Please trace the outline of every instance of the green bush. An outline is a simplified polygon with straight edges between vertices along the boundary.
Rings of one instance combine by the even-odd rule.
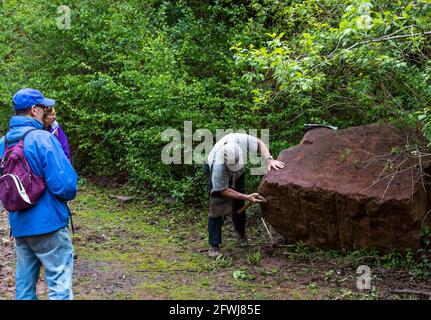
[[[270,129],[270,151],[275,155],[300,140],[304,122],[326,122],[342,127],[378,121],[392,121],[406,118],[415,123],[416,112],[430,107],[430,37],[422,36],[358,44],[374,38],[431,30],[429,1],[378,1],[369,6],[367,2],[354,0],[296,1],[256,0],[242,1],[223,0],[213,1],[111,1],[67,1],[72,13],[70,30],[61,30],[56,27],[57,9],[61,2],[36,0],[25,1],[9,0],[0,3],[0,132],[5,133],[11,109],[11,96],[21,87],[36,87],[57,100],[59,119],[69,137],[73,156],[80,174],[90,177],[103,176],[132,183],[138,191],[149,190],[183,201],[205,198],[205,179],[200,165],[163,165],[160,156],[162,147],[161,132],[169,127],[183,131],[183,121],[192,120],[194,128],[207,128],[214,133],[217,128]],[[252,177],[249,181],[250,189],[256,188],[260,178]]]

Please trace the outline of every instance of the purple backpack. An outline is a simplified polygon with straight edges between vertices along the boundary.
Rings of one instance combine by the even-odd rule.
[[[32,171],[24,155],[24,140],[27,134],[37,129],[32,129],[27,131],[19,138],[11,140],[5,139],[5,152],[0,163],[0,200],[7,211],[18,211],[26,209],[36,204],[46,189],[46,185],[44,177],[37,177]],[[19,142],[10,148],[8,145],[15,142]]]

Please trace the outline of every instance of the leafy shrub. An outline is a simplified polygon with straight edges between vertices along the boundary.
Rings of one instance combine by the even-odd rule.
[[[419,34],[430,29],[429,1],[368,2],[356,0],[256,1],[192,1],[132,0],[127,2],[110,0],[68,1],[72,13],[70,30],[59,30],[56,25],[58,1],[49,2],[40,0],[21,1],[11,0],[0,3],[0,132],[5,133],[11,109],[11,97],[21,87],[36,87],[57,100],[59,120],[68,134],[77,169],[86,177],[105,176],[113,180],[128,181],[139,191],[150,190],[183,201],[196,201],[206,198],[205,178],[200,165],[164,165],[161,161],[161,132],[169,127],[183,131],[183,121],[192,120],[194,128],[207,128],[214,133],[217,128],[270,129],[270,150],[275,156],[282,150],[298,142],[303,134],[303,122],[318,122],[334,124],[341,128],[365,123],[406,119],[415,125],[420,110],[426,136],[431,139],[429,120],[431,59],[430,37],[420,35],[396,39],[372,40],[412,33]],[[261,177],[249,177],[248,187],[255,190]]]

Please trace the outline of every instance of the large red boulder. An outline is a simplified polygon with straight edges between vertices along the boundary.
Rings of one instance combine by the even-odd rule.
[[[277,159],[285,162],[285,168],[278,171],[273,170],[264,177],[258,191],[269,201],[261,206],[264,217],[276,231],[292,242],[302,241],[312,247],[353,249],[362,248],[375,248],[381,251],[386,251],[396,248],[402,251],[408,248],[417,248],[421,246],[420,236],[422,223],[430,207],[426,182],[423,175],[430,167],[430,156],[415,146],[418,140],[413,133],[406,130],[402,131],[388,125],[368,125],[339,130],[317,128],[307,132],[299,145],[284,150]],[[430,226],[431,216],[423,222]]]

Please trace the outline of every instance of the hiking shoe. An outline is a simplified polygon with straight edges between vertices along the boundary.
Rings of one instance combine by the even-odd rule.
[[[208,251],[208,256],[211,257],[216,257],[220,255],[221,255],[220,248],[217,246],[210,246],[209,250]]]
[[[248,240],[247,236],[243,235],[238,235],[238,244],[241,248],[242,247],[248,246]]]

